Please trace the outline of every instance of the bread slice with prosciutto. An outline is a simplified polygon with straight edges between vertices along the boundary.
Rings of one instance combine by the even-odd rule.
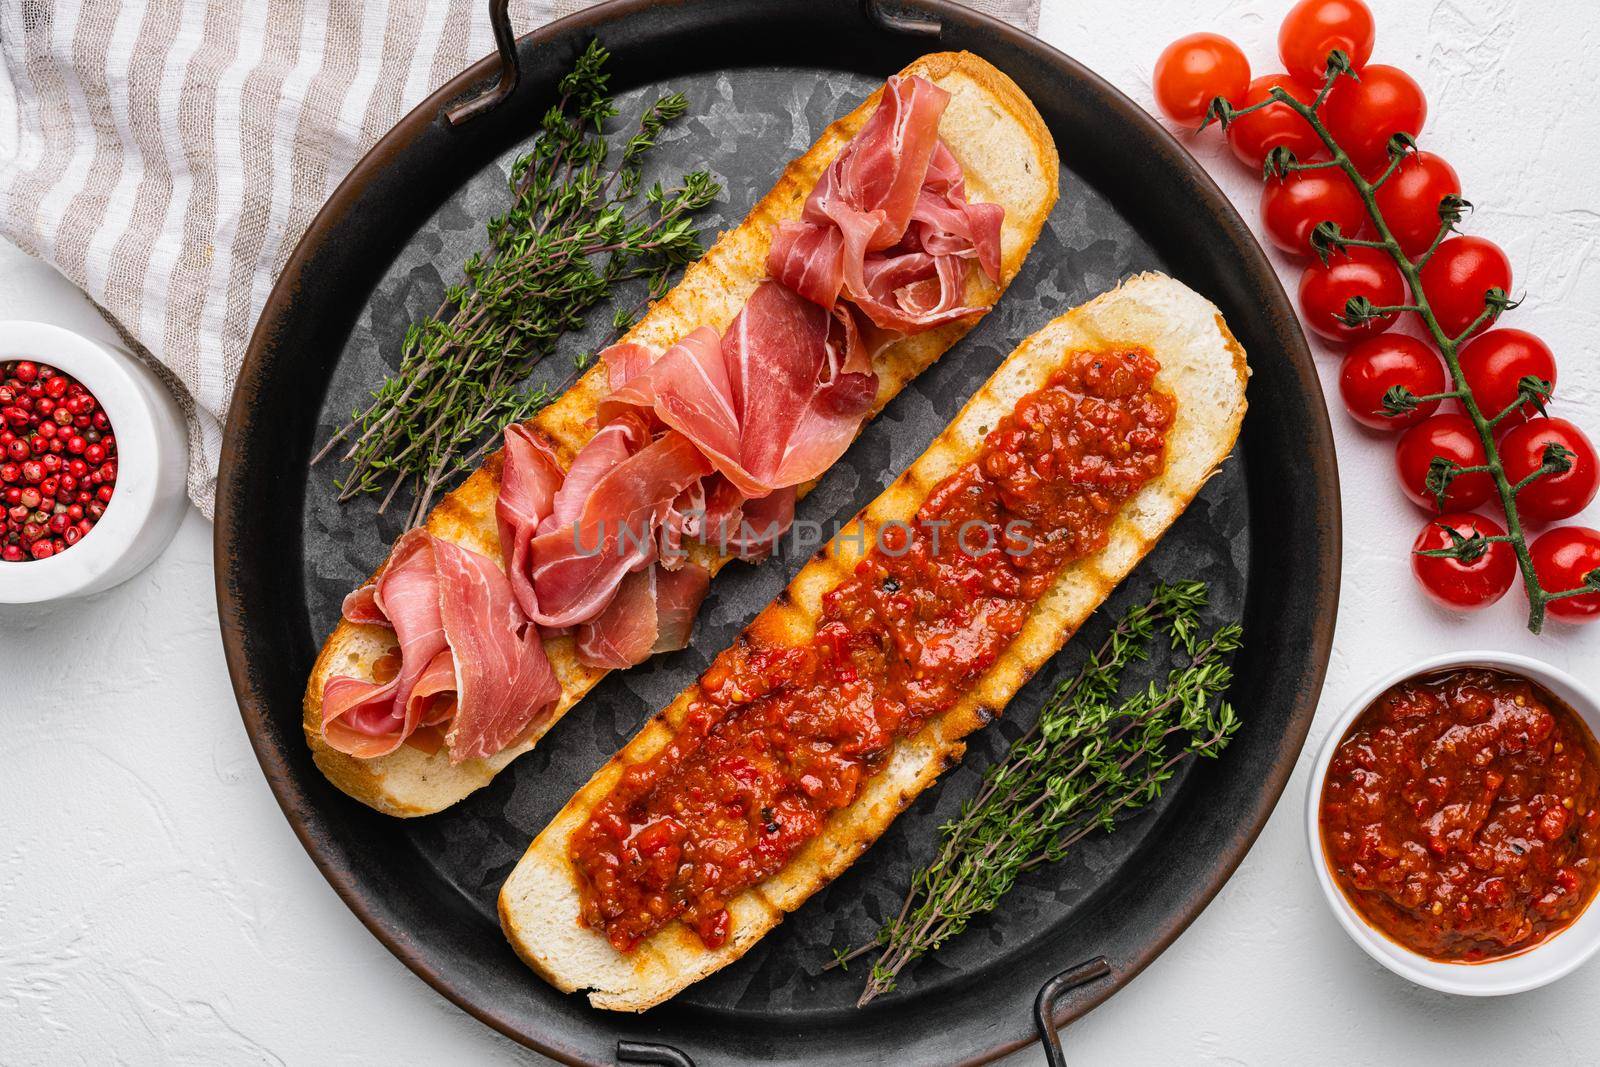
[[[503,930],[522,959],[562,992],[585,990],[596,1008],[642,1012],[733,961],[864,852],[899,813],[964,753],[963,737],[998,716],[1027,679],[1054,655],[1172,524],[1233,449],[1245,410],[1246,357],[1213,304],[1170,277],[1146,273],[1056,319],[1023,342],[921,457],[816,556],[691,687],[656,716],[561,809],[528,849],[500,891]],[[961,542],[957,519],[980,514],[1005,526],[1007,560],[981,566],[983,541]],[[1010,524],[1019,515],[1039,521],[1014,535]]]
[[[843,449],[859,425],[960,338],[1014,278],[1057,198],[1056,148],[1036,110],[1009,78],[966,52],[924,56],[902,71],[900,91],[878,92],[828,128],[736,229],[727,232],[598,364],[557,401],[508,436],[508,444],[440,503],[424,523],[425,536],[498,564],[524,616],[544,620],[540,645],[555,687],[548,703],[524,711],[512,741],[488,756],[456,748],[452,726],[462,698],[440,663],[406,664],[392,614],[347,612],[322,649],[306,688],[303,725],[317,765],[338,788],[379,811],[404,817],[433,813],[469,795],[537,742],[607,671],[661,648],[682,647],[706,578],[736,554],[758,554],[764,545],[700,544],[680,520],[685,497],[640,499],[660,543],[645,554],[680,550],[687,566],[605,557],[601,605],[581,572],[590,559],[561,558],[545,520],[557,515],[576,536],[594,511],[557,499],[596,450],[617,444],[660,477],[665,466],[700,477],[672,434],[690,437],[717,489],[702,510],[716,514],[732,484],[739,517],[784,525],[792,513],[796,477],[812,478]],[[777,406],[804,412],[780,446],[708,416],[707,399],[756,409],[755,379],[739,378],[739,338],[766,337],[760,329],[741,329],[749,315],[801,317],[764,290],[779,283],[801,288],[820,315],[827,361],[812,402]],[[845,159],[854,140],[873,123],[914,117],[932,98],[943,103],[919,188],[877,188],[867,159]],[[384,735],[377,755],[334,725],[327,704],[330,683],[345,702],[370,709],[354,730]],[[911,220],[902,240],[850,212],[863,194],[900,205]],[[373,693],[398,676],[437,683],[415,700],[395,696],[387,719],[373,711]],[[728,381],[706,383],[680,371],[712,369],[708,333],[721,339],[714,348]],[[471,635],[475,647],[510,650],[515,642],[479,632]],[[685,398],[699,406],[684,427],[672,421]],[[386,581],[382,570],[356,602],[365,607]],[[503,493],[503,481],[525,486],[529,495]],[[998,229],[998,242],[970,239],[989,229]],[[619,498],[607,493],[585,503],[604,506]],[[653,373],[636,377],[639,352]],[[953,274],[961,255],[971,255],[971,266]]]

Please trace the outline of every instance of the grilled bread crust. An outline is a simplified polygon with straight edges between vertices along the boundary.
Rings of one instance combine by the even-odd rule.
[[[900,73],[928,78],[952,94],[939,131],[964,169],[970,199],[1004,206],[1001,282],[995,286],[974,269],[968,284],[969,304],[991,304],[1015,277],[1057,199],[1059,163],[1055,145],[1036,109],[1016,85],[992,65],[972,54],[946,52],[920,57]],[[343,792],[379,811],[396,816],[420,816],[442,810],[485,785],[510,762],[530,749],[606,672],[577,662],[572,637],[549,639],[544,646],[563,690],[554,715],[529,737],[490,758],[450,764],[446,748],[430,756],[408,746],[376,759],[357,759],[330,748],[321,737],[322,692],[331,676],[371,677],[373,663],[394,644],[390,630],[340,621],[315,662],[303,700],[303,726],[318,768]],[[664,350],[700,324],[724,330],[766,274],[765,259],[779,222],[797,217],[823,171],[877,107],[880,89],[848,115],[833,123],[804,155],[789,164],[772,190],[735,229],[727,231],[671,292],[655,303],[624,339]],[[497,452],[431,512],[424,525],[433,534],[499,560],[501,555],[494,513],[502,460]],[[530,420],[566,465],[593,433],[591,419],[608,386],[604,369],[597,364],[565,394]],[[880,383],[873,414],[971,328],[977,317],[906,338],[885,349],[874,360]],[[727,560],[704,548],[695,558],[715,572]]]
[[[1155,386],[1178,399],[1165,470],[1122,507],[1103,550],[1070,565],[1035,606],[1020,635],[958,705],[897,744],[885,767],[777,874],[730,901],[730,934],[722,947],[708,950],[685,924],[675,921],[626,955],[615,951],[602,934],[579,924],[579,886],[568,856],[568,840],[629,766],[652,756],[670,741],[698,690],[692,686],[655,717],[567,803],[529,848],[504,885],[497,903],[503,929],[521,958],[561,991],[589,990],[591,1005],[612,1010],[643,1011],[744,955],[770,928],[838,875],[882,834],[891,821],[964,752],[963,737],[992,720],[1040,666],[1053,656],[1176,519],[1233,448],[1245,410],[1246,358],[1215,306],[1185,286],[1161,274],[1144,274],[1056,319],[1023,342],[920,458],[803,568],[787,588],[744,632],[762,645],[806,643],[814,633],[824,595],[849,576],[887,521],[909,521],[931,489],[975,455],[988,431],[1024,396],[1042,387],[1072,352],[1119,344],[1144,345],[1162,365]]]

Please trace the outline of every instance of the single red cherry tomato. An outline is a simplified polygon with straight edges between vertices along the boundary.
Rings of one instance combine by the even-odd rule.
[[[1523,518],[1535,522],[1557,521],[1577,515],[1594,499],[1600,486],[1600,465],[1593,445],[1580,428],[1564,418],[1535,417],[1510,430],[1500,442],[1499,449],[1507,478],[1516,485],[1543,465],[1547,448],[1555,444],[1570,452],[1570,468],[1563,473],[1544,473],[1517,493],[1518,509]]]
[[[1214,33],[1195,33],[1178,39],[1164,49],[1155,66],[1153,85],[1157,105],[1171,118],[1182,123],[1200,123],[1214,98],[1220,95],[1236,106],[1241,106],[1250,78],[1249,64],[1241,49],[1231,40]]]
[[[1571,526],[1551,529],[1530,544],[1530,553],[1540,585],[1548,592],[1561,592],[1582,587],[1590,574],[1600,569],[1600,531],[1588,527]],[[1549,601],[1546,611],[1552,617],[1571,622],[1588,622],[1600,617],[1600,592]]]
[[[1324,102],[1322,117],[1330,132],[1356,164],[1365,171],[1381,165],[1388,157],[1388,141],[1394,134],[1404,132],[1414,137],[1420,133],[1426,117],[1426,101],[1421,89],[1411,77],[1395,67],[1372,63],[1361,72],[1360,79],[1340,77]]]
[[[1259,173],[1270,150],[1281,145],[1290,149],[1300,161],[1309,161],[1324,153],[1322,141],[1307,121],[1284,104],[1273,103],[1261,110],[1232,121],[1226,130],[1229,145],[1238,159]],[[1254,105],[1268,99],[1270,90],[1275,86],[1281,86],[1295,99],[1307,104],[1314,102],[1316,92],[1285,74],[1273,74],[1257,78],[1250,82],[1241,107]]]
[[[1495,488],[1490,473],[1481,471],[1456,475],[1450,482],[1441,509],[1435,494],[1427,485],[1428,476],[1435,457],[1441,457],[1465,468],[1485,465],[1487,461],[1485,450],[1470,419],[1465,415],[1450,412],[1432,415],[1407,430],[1398,440],[1396,452],[1397,471],[1406,496],[1426,510],[1452,512],[1471,510],[1488,500]]]
[[[1389,228],[1407,254],[1415,257],[1431,246],[1442,226],[1438,204],[1448,195],[1460,196],[1461,186],[1457,174],[1448,162],[1436,154],[1420,151],[1407,154],[1374,194],[1377,204]],[[1368,177],[1376,179],[1387,165],[1384,161]]]
[[[1348,178],[1339,171],[1324,169],[1296,172],[1267,180],[1262,187],[1261,208],[1264,230],[1274,245],[1291,254],[1305,255],[1311,252],[1310,237],[1316,226],[1325,221],[1336,223],[1344,236],[1355,237],[1361,232],[1368,219],[1362,200]]]
[[[1485,538],[1503,536],[1505,531],[1491,519],[1474,514],[1456,513],[1431,519],[1414,542],[1411,560],[1414,575],[1427,593],[1443,606],[1456,610],[1476,610],[1496,602],[1508,591],[1516,575],[1516,558],[1510,544],[1499,542],[1482,545],[1482,552],[1471,560],[1423,555],[1422,553],[1450,548],[1456,541],[1448,531],[1452,530],[1463,539],[1478,534]]]
[[[1372,13],[1361,0],[1300,0],[1285,17],[1279,31],[1279,53],[1287,72],[1306,83],[1320,86],[1325,75],[1327,55],[1334,49],[1344,50],[1354,70],[1361,70],[1370,58],[1375,38],[1375,27]]]
[[[1548,383],[1553,389],[1557,379],[1556,361],[1549,347],[1536,336],[1517,328],[1497,328],[1478,335],[1460,349],[1458,357],[1464,376],[1482,412],[1493,419],[1518,400],[1522,378],[1532,377]],[[1504,430],[1521,423],[1538,410],[1524,403],[1519,409],[1506,417],[1497,429]]]
[[[1388,254],[1374,248],[1353,247],[1331,254],[1327,263],[1314,262],[1305,269],[1298,289],[1302,316],[1306,326],[1329,340],[1352,341],[1382,333],[1394,322],[1397,313],[1389,313],[1352,326],[1343,321],[1349,300],[1363,296],[1375,306],[1394,306],[1404,303],[1406,290],[1404,280]]]
[[[1384,397],[1392,388],[1403,387],[1418,397],[1442,393],[1446,387],[1446,372],[1441,360],[1428,345],[1414,337],[1390,332],[1367,339],[1351,348],[1343,363],[1340,379],[1341,395],[1352,418],[1371,429],[1397,431],[1419,423],[1437,411],[1441,401],[1431,400],[1402,415],[1388,416],[1384,414]]]
[[[1482,237],[1467,235],[1450,238],[1441,244],[1420,270],[1419,275],[1423,291],[1442,329],[1452,338],[1458,336],[1485,311],[1487,292],[1495,287],[1509,294],[1512,283],[1512,271],[1509,259],[1498,246]]]

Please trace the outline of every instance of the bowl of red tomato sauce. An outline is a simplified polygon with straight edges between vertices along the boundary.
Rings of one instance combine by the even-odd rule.
[[[1502,995],[1534,989],[1570,973],[1600,950],[1600,909],[1591,907],[1600,883],[1600,701],[1592,689],[1560,670],[1522,655],[1481,651],[1441,655],[1378,680],[1343,713],[1321,748],[1310,783],[1306,815],[1314,869],[1335,917],[1360,947],[1390,970],[1425,987],[1460,995]]]

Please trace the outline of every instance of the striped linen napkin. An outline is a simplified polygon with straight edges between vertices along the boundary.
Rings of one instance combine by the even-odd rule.
[[[204,514],[212,514],[222,426],[250,333],[277,275],[318,208],[366,150],[429,92],[493,49],[484,0],[0,0],[0,193],[0,234],[52,264],[88,294],[136,351],[165,368],[190,421],[189,495]],[[587,6],[586,0],[511,0],[512,22],[518,33]],[[1039,0],[969,0],[971,5],[1031,31],[1037,27]]]

